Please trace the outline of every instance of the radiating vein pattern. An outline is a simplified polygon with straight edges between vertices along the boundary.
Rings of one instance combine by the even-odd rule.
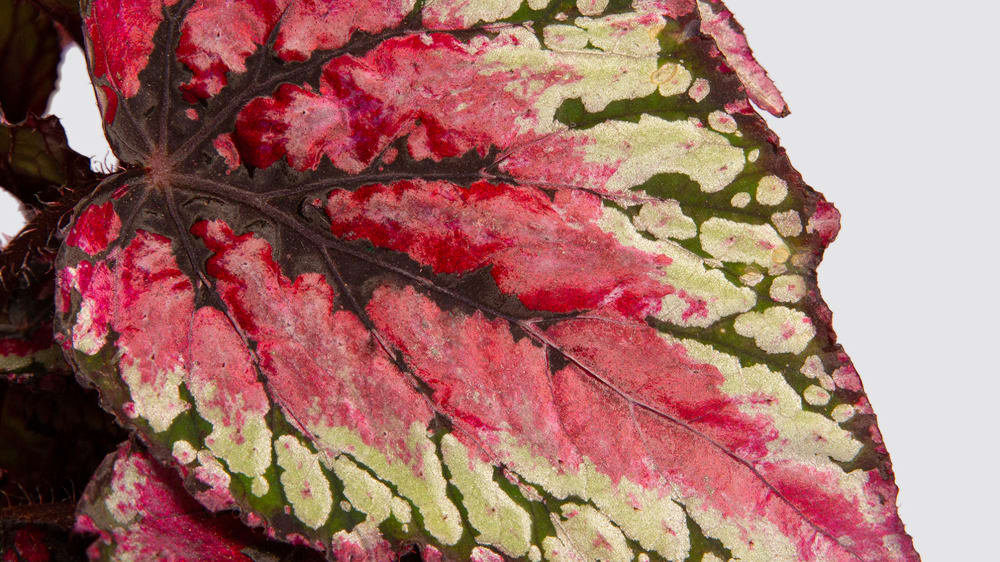
[[[192,497],[209,511],[238,509],[248,525],[344,559],[384,560],[415,544],[426,560],[917,560],[896,511],[891,467],[858,376],[834,336],[814,269],[840,226],[837,211],[803,182],[750,102],[775,113],[787,112],[781,96],[749,52],[741,30],[720,2],[685,0],[510,0],[181,2],[92,0],[86,10],[90,57],[109,137],[125,166],[81,206],[59,258],[57,306],[60,340],[78,371],[100,390],[104,405],[139,436],[156,462],[178,471]],[[132,531],[121,521],[103,534],[124,545]],[[112,482],[104,493],[110,507],[119,493]]]

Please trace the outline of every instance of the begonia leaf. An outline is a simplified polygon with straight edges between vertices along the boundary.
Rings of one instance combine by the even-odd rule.
[[[80,10],[80,2],[73,0],[28,0],[53,21],[61,26],[62,30],[66,32],[72,39],[76,43],[81,46],[84,44],[82,20]]]
[[[210,511],[238,509],[246,523],[341,559],[383,559],[418,544],[425,560],[917,560],[897,513],[891,466],[858,376],[836,339],[816,284],[816,264],[839,228],[838,211],[804,183],[751,103],[781,115],[788,110],[721,2],[685,0],[485,0],[213,1],[92,0],[84,8],[88,55],[109,140],[126,170],[107,179],[79,209],[56,264],[58,328],[80,377],[99,388],[104,406],[137,434],[157,461],[181,471],[187,491]]]
[[[124,432],[100,406],[96,392],[82,388],[74,381],[59,344],[53,338],[54,271],[52,266],[60,217],[70,214],[78,194],[66,189],[65,197],[40,209],[22,232],[0,250],[0,497],[0,557],[3,561],[38,560],[77,560],[84,547],[71,534],[77,492],[85,487],[98,464],[124,437]]]
[[[91,171],[89,159],[70,148],[63,128],[56,117],[37,118],[32,116],[18,124],[0,123],[0,187],[11,193],[25,207],[36,212],[63,198],[66,186],[92,185],[97,176]]]
[[[81,498],[76,523],[76,532],[98,535],[88,551],[89,558],[107,560],[173,560],[282,561],[323,560],[314,550],[293,548],[267,539],[264,535],[248,528],[232,513],[213,514],[197,503],[184,489],[178,473],[159,464],[137,443],[125,442],[104,460]]]
[[[39,376],[67,376],[72,372],[53,336],[53,324],[55,283],[53,263],[59,242],[54,235],[55,223],[47,230],[39,223],[46,223],[51,211],[37,215],[29,226],[0,250],[0,379],[23,382]],[[67,214],[72,210],[72,206],[62,209]]]
[[[54,282],[53,275],[43,274],[44,279],[27,278],[13,279],[9,283],[17,287],[4,296],[0,290],[0,378],[15,381],[51,374],[67,377],[71,372],[58,345],[54,342],[52,333]]]
[[[0,248],[0,376],[17,377],[27,374],[69,373],[69,369],[52,337],[54,282],[53,262],[60,243],[60,230],[66,226],[75,205],[97,185],[99,176],[90,170],[88,159],[69,148],[64,131],[56,117],[38,118],[30,116],[18,125],[0,123],[0,186],[18,199],[27,222],[19,233]]]
[[[15,511],[50,510],[65,504],[71,506],[66,511],[69,520],[66,530],[72,525],[72,503],[88,483],[93,472],[104,458],[124,438],[125,433],[98,404],[95,391],[83,389],[69,377],[62,374],[53,374],[47,377],[34,377],[26,381],[0,380],[0,497],[0,508],[16,508]],[[0,509],[0,525],[18,521],[17,514]],[[45,522],[58,523],[50,518],[42,518]]]
[[[5,78],[0,84],[0,110],[7,121],[15,123],[24,120],[29,114],[40,115],[44,114],[57,79],[57,69],[62,53],[62,45],[58,30],[48,15],[29,0],[0,0],[0,74]]]

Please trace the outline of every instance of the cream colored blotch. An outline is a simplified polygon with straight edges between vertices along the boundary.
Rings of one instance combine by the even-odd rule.
[[[274,442],[278,465],[284,470],[280,476],[280,481],[296,517],[310,528],[317,529],[325,523],[331,511],[333,503],[329,483],[320,466],[318,455],[313,453],[295,438],[289,435],[282,435]]]
[[[696,78],[688,91],[688,96],[696,102],[700,102],[706,98],[710,92],[710,85],[708,81],[702,78]]]
[[[401,501],[402,505],[397,508],[392,491],[383,483],[377,480],[345,456],[341,455],[334,460],[332,464],[333,470],[344,486],[344,495],[351,502],[349,505],[367,515],[366,521],[374,525],[379,525],[393,514],[400,523],[409,523],[411,516],[409,506],[405,501]]]
[[[745,156],[742,150],[731,145],[725,137],[689,121],[669,121],[643,113],[637,123],[618,121],[605,121],[581,133],[578,141],[585,146],[587,161],[603,163],[621,161],[620,165],[604,187],[610,192],[627,192],[659,173],[675,172],[686,175],[699,184],[702,191],[708,193],[721,191],[740,174],[745,163]]]
[[[588,31],[588,43],[605,52],[636,57],[657,57],[660,47],[657,38],[665,23],[662,18],[652,14],[639,16],[635,13],[626,13],[597,18],[580,17],[574,20],[575,25]]]
[[[786,182],[777,176],[769,175],[759,179],[756,195],[756,199],[760,204],[772,206],[780,204],[786,198],[788,191],[788,187]]]
[[[587,31],[574,25],[556,24],[543,27],[543,41],[546,47],[552,50],[559,51],[568,51],[579,50],[585,48],[589,41],[589,35]]]
[[[176,460],[182,464],[188,464],[194,461],[196,457],[196,451],[189,441],[183,440],[178,440],[173,443],[172,448],[172,455]]]
[[[139,507],[137,503],[137,487],[144,484],[147,480],[145,476],[139,473],[135,465],[135,460],[130,457],[120,457],[114,461],[114,475],[111,482],[110,491],[104,502],[108,511],[117,522],[123,525],[129,525],[139,514]]]
[[[562,519],[559,523],[577,552],[588,560],[599,560],[613,562],[629,562],[633,560],[633,555],[622,532],[606,517],[589,505],[568,503],[562,506]]]
[[[830,395],[828,391],[816,385],[811,385],[805,389],[803,393],[803,397],[808,404],[818,406],[824,405],[828,403],[830,399]]]
[[[179,387],[186,375],[185,367],[178,363],[169,370],[157,372],[155,378],[144,375],[138,360],[134,358],[124,344],[118,343],[122,358],[119,364],[122,378],[128,386],[134,406],[134,417],[145,418],[156,433],[166,431],[177,416],[190,408],[191,404],[181,398]],[[155,365],[147,365],[147,369],[156,369]]]
[[[577,7],[581,14],[588,16],[601,15],[607,7],[609,3],[609,0],[577,0]]]
[[[685,92],[691,82],[691,74],[686,68],[679,64],[668,62],[661,66],[651,74],[650,79],[654,84],[657,84],[659,93],[665,97],[680,94]]]
[[[802,352],[815,335],[815,329],[806,315],[797,310],[782,306],[774,306],[762,312],[750,312],[739,315],[734,322],[734,328],[738,334],[747,337],[753,338],[757,346],[768,353],[792,353],[797,354]]]
[[[462,0],[434,0],[425,4],[424,12],[425,16],[434,19],[438,17],[453,17],[459,19],[463,27],[469,27],[479,22],[492,22],[512,16],[524,2],[520,0],[478,0],[474,1]],[[535,10],[543,8],[548,4],[547,0],[528,0],[529,7]]]
[[[640,209],[639,213],[633,219],[636,228],[647,231],[658,239],[685,239],[692,238],[697,235],[697,227],[695,221],[685,215],[679,203],[675,200],[660,200],[644,204]]]
[[[387,457],[383,450],[366,444],[359,433],[353,428],[345,426],[324,427],[316,423],[310,427],[318,445],[324,449],[324,462],[328,463],[341,452],[350,451],[353,458],[376,473],[383,480],[394,485],[398,494],[412,503],[423,517],[423,524],[428,533],[443,544],[452,545],[459,540],[463,532],[460,513],[447,496],[445,481],[434,443],[428,438],[426,426],[415,421],[410,426],[406,442],[413,459],[412,464],[405,463],[395,457]]]
[[[834,421],[841,423],[848,421],[855,415],[855,408],[848,404],[840,404],[835,406],[831,412],[831,416]]]
[[[450,434],[442,437],[441,446],[443,459],[452,476],[451,481],[461,492],[470,524],[478,531],[477,542],[495,547],[503,553],[513,557],[524,557],[531,545],[531,516],[505,493],[493,479],[494,466],[470,455],[468,449]]]
[[[790,255],[788,247],[771,225],[757,225],[733,221],[716,217],[712,217],[703,222],[700,228],[699,240],[703,249],[714,257],[726,262],[755,263],[766,268],[786,261]]]
[[[734,207],[739,208],[744,208],[750,203],[751,199],[749,193],[743,192],[737,192],[731,199],[731,203]]]
[[[651,240],[641,236],[626,216],[618,210],[606,207],[598,224],[606,232],[612,233],[624,245],[636,248],[654,255],[670,256],[671,263],[662,269],[662,280],[674,288],[687,294],[688,298],[697,298],[704,301],[705,308],[702,314],[685,314],[691,304],[677,294],[669,294],[662,299],[660,311],[656,314],[657,318],[682,326],[708,326],[723,317],[750,310],[757,300],[753,290],[738,287],[727,280],[722,272],[717,269],[705,269],[709,262],[671,241]],[[641,212],[638,218],[642,221]]]
[[[799,213],[795,210],[788,210],[788,211],[772,213],[771,222],[783,237],[795,237],[802,233],[802,223]]]
[[[204,442],[216,457],[225,461],[229,470],[247,475],[251,478],[262,476],[271,464],[272,434],[264,418],[257,412],[246,410],[242,420],[242,425],[235,425],[235,417],[222,408],[213,406],[219,388],[213,383],[209,383],[202,388],[192,391],[199,413],[212,425],[213,429]],[[237,408],[245,406],[243,396],[236,396]]]
[[[713,129],[720,132],[729,134],[737,132],[738,128],[736,121],[731,115],[723,111],[717,110],[709,114],[708,119],[709,126]]]
[[[805,282],[801,276],[797,275],[783,275],[773,279],[769,292],[772,299],[779,302],[790,303],[799,302],[806,294]]]

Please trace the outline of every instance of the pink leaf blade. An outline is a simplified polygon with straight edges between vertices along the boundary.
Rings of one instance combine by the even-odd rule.
[[[207,511],[184,490],[181,480],[170,468],[162,466],[138,444],[126,442],[107,457],[84,492],[79,503],[75,529],[78,533],[97,536],[87,551],[90,560],[119,559],[220,560],[249,561],[259,556],[293,556],[298,560],[319,559],[316,555],[307,550],[292,549],[270,541],[261,533],[245,527],[233,513],[214,514]]]
[[[737,27],[709,32],[718,22],[692,2],[580,2],[574,6],[441,0],[415,11],[386,2],[353,6],[365,18],[324,38],[311,27],[345,12],[253,5],[243,14],[256,24],[212,35],[232,6],[203,2],[167,9],[145,70],[136,73],[144,95],[114,94],[121,103],[108,128],[130,159],[131,188],[119,196],[104,188],[81,207],[79,217],[97,216],[110,206],[122,222],[117,235],[92,256],[80,244],[63,247],[61,329],[80,375],[102,389],[104,403],[160,457],[187,475],[187,489],[209,510],[240,508],[283,540],[347,556],[382,556],[415,543],[442,559],[696,559],[911,560],[917,557],[896,513],[889,460],[849,360],[837,344],[815,281],[815,267],[839,225],[837,212],[799,178],[748,100],[783,105],[752,58],[735,71],[727,45],[746,46]],[[70,282],[83,270],[100,272],[97,283]]]
[[[787,105],[780,92],[761,65],[756,61],[749,47],[742,28],[733,17],[732,13],[726,9],[722,2],[717,0],[697,1],[702,21],[701,31],[711,36],[729,64],[739,76],[746,86],[748,96],[759,107],[778,117],[784,117],[790,113]]]

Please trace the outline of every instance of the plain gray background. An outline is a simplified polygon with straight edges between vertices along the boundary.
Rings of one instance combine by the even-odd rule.
[[[994,3],[966,2],[947,10],[937,3],[779,0],[728,0],[727,4],[747,30],[751,47],[784,94],[793,114],[783,119],[768,118],[804,179],[841,209],[843,229],[819,269],[820,286],[834,313],[834,326],[861,375],[895,466],[901,514],[925,561],[986,560],[995,556],[1000,495],[996,429],[1000,393],[997,334],[998,301],[995,240],[1000,223],[997,169],[1000,159],[996,33],[992,28],[1000,12]],[[50,109],[63,118],[73,148],[110,164],[80,52],[68,52],[62,87]],[[22,221],[10,199],[4,193],[0,205],[0,232],[13,235]]]

